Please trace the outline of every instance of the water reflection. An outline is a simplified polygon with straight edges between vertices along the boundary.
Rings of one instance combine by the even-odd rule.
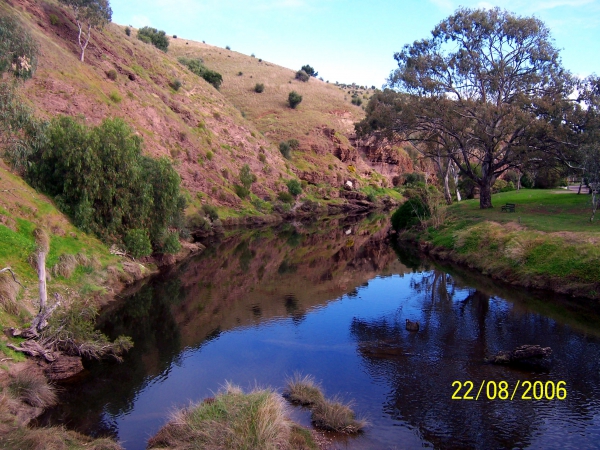
[[[356,409],[373,423],[361,438],[335,442],[339,448],[461,448],[536,447],[540,448],[589,447],[600,438],[598,416],[600,409],[599,314],[592,308],[517,290],[455,268],[441,267],[425,261],[404,247],[393,249],[385,239],[387,218],[375,216],[367,219],[287,225],[279,228],[233,233],[196,258],[143,285],[136,293],[105,310],[100,325],[109,335],[131,334],[136,345],[123,364],[104,362],[90,365],[87,376],[65,387],[66,401],[45,417],[46,423],[63,423],[91,435],[111,435],[125,441],[126,449],[144,449],[146,439],[164,423],[171,409],[209,396],[227,379],[246,387],[255,383],[282,387],[286,376],[298,370],[315,375],[327,392],[356,400]],[[453,380],[472,380],[477,386],[483,380],[506,380],[512,387],[517,380],[567,381],[567,401],[451,401]],[[524,344],[538,344],[552,347],[555,360],[549,372],[534,373],[484,364],[484,357]],[[405,330],[405,319],[419,320],[422,329],[416,334]]]

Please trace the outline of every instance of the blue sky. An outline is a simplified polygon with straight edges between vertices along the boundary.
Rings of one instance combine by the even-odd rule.
[[[508,0],[504,1],[406,0],[402,1],[362,0],[111,0],[114,22],[137,27],[149,25],[178,36],[222,47],[228,45],[234,50],[296,70],[306,63],[312,65],[325,80],[381,87],[395,66],[393,54],[401,49],[404,44],[428,37],[432,29],[459,6],[476,7],[489,7],[498,6],[523,16],[535,16],[544,21],[551,30],[556,46],[560,49],[564,66],[574,74],[586,76],[592,73],[600,74],[600,0]]]

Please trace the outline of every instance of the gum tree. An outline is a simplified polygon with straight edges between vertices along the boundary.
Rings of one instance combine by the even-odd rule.
[[[431,37],[404,46],[402,50],[394,55],[399,67],[390,75],[388,83],[398,94],[388,112],[392,115],[385,124],[392,133],[413,144],[427,156],[442,155],[456,165],[464,176],[473,180],[480,188],[480,209],[492,208],[491,189],[495,181],[504,171],[522,164],[530,153],[550,147],[541,133],[535,131],[544,126],[545,118],[538,113],[549,105],[563,104],[572,90],[571,76],[561,67],[558,51],[553,45],[548,28],[538,19],[520,17],[498,8],[487,10],[461,8],[434,28]]]
[[[78,43],[81,50],[80,61],[84,62],[85,51],[89,43],[91,36],[91,32],[93,28],[101,28],[112,20],[112,11],[108,0],[58,0],[63,4],[74,10],[77,25],[79,30],[78,37]]]

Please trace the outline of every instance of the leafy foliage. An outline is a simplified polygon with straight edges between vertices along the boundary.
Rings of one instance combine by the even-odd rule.
[[[295,197],[301,194],[302,193],[302,189],[301,185],[299,181],[295,179],[291,179],[286,183],[288,188],[288,192]]]
[[[169,226],[179,226],[185,202],[179,191],[180,178],[167,159],[156,160],[141,155],[142,141],[122,119],[106,119],[98,127],[90,127],[69,117],[59,117],[52,120],[47,130],[44,148],[29,157],[27,177],[32,184],[54,198],[59,208],[73,219],[74,223],[85,231],[93,232],[107,242],[114,242],[123,239],[129,229],[141,229],[146,231],[154,245],[159,245]]]
[[[309,65],[305,65],[301,67],[301,71],[303,71],[310,76],[315,77],[317,77],[318,76],[318,72],[312,67]]]
[[[256,83],[254,90],[256,93],[260,93],[264,92],[265,87],[263,83]]]
[[[293,91],[289,93],[288,100],[289,106],[293,109],[294,109],[301,103],[302,99],[303,99],[301,95],[294,91]]]
[[[285,142],[280,142],[279,147],[279,149],[283,157],[287,159],[291,159],[291,147],[288,142],[283,141]]]
[[[293,195],[288,192],[280,191],[278,194],[277,198],[282,202],[288,204],[294,203],[294,199]]]
[[[425,204],[418,198],[411,198],[399,207],[393,214],[391,217],[392,226],[396,231],[409,228],[420,223],[420,218],[428,216],[428,212]]]
[[[39,50],[37,43],[31,35],[12,17],[4,16],[0,18],[0,74],[8,72],[18,78],[27,79],[32,77],[37,67],[37,62]]]
[[[146,26],[138,30],[137,38],[146,43],[150,44],[163,51],[163,52],[167,52],[169,44],[169,40],[166,35],[165,31],[150,27]]]
[[[249,189],[251,186],[256,180],[256,176],[252,173],[248,164],[244,164],[240,170],[240,172],[239,177],[243,187],[247,189]]]
[[[204,66],[202,59],[197,59],[179,58],[179,62],[187,67],[192,72],[206,81],[211,84],[217,89],[219,89],[222,82],[222,75],[215,71],[213,71]]]
[[[128,252],[135,258],[139,258],[150,255],[152,252],[152,246],[148,234],[147,230],[141,229],[131,229],[126,232],[123,241]]]

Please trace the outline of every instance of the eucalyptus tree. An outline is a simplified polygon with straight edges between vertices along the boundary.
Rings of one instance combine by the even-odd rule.
[[[550,105],[563,105],[574,88],[570,74],[562,68],[558,50],[554,46],[548,28],[538,19],[518,16],[498,8],[485,10],[461,8],[434,28],[431,37],[404,46],[402,50],[394,55],[399,67],[391,73],[387,84],[397,92],[387,111],[392,116],[380,122],[363,124],[363,129],[368,128],[383,130],[413,144],[426,156],[437,157],[441,154],[458,167],[462,175],[473,180],[480,188],[480,205],[482,209],[492,207],[491,188],[497,178],[508,169],[520,166],[531,152],[550,148],[549,140],[536,130],[545,129],[545,119],[539,110],[551,110]]]
[[[92,28],[101,28],[112,20],[112,11],[108,0],[60,0],[58,1],[74,10],[77,25],[79,30],[78,37],[78,43],[81,50],[80,57],[80,61],[84,62],[85,51],[89,43],[91,36]]]

